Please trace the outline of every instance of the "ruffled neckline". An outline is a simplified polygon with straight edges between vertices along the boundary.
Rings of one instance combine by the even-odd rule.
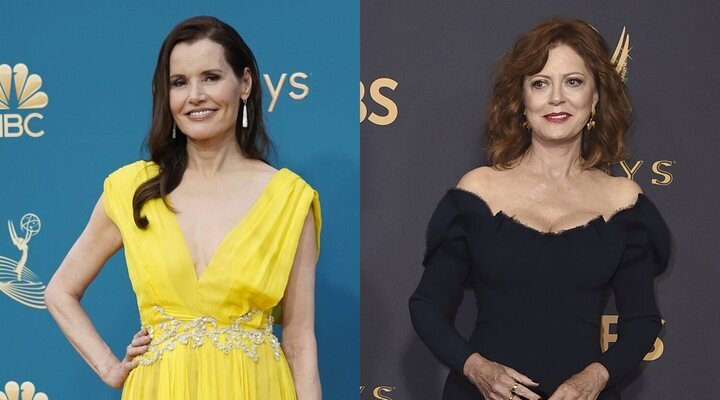
[[[630,213],[634,210],[639,209],[643,204],[649,200],[645,194],[641,192],[637,195],[635,202],[615,210],[606,220],[602,214],[596,216],[584,223],[573,227],[555,231],[543,231],[533,227],[525,223],[513,216],[507,214],[504,210],[500,209],[497,213],[493,213],[488,203],[483,197],[476,193],[462,188],[454,187],[447,192],[456,192],[464,194],[476,199],[489,216],[495,219],[501,219],[506,220],[521,228],[537,235],[549,237],[560,237],[575,232],[585,230],[596,224],[611,225],[624,214]]]

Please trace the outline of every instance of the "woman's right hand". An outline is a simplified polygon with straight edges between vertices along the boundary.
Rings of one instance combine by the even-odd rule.
[[[101,377],[104,383],[114,388],[119,388],[123,387],[124,383],[128,376],[131,370],[139,365],[139,360],[133,360],[135,357],[144,353],[148,350],[148,346],[152,339],[144,327],[135,334],[130,344],[127,348],[125,357],[121,360],[119,360]]]
[[[539,396],[527,388],[530,387],[537,387],[538,383],[511,368],[486,359],[477,353],[473,353],[466,361],[464,367],[464,374],[478,389],[487,400],[506,400],[511,399],[518,400],[522,399],[535,400],[540,400]],[[512,394],[511,390],[516,383],[517,385],[514,391],[515,395]]]

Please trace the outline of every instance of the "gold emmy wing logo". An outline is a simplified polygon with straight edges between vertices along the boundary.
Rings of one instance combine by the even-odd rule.
[[[629,35],[626,30],[624,26],[616,47],[613,54],[611,58],[611,62],[615,65],[616,72],[620,75],[622,80],[625,81],[627,78],[628,68],[628,64],[630,48],[630,42]]]
[[[37,215],[29,213],[23,216],[20,222],[20,227],[24,234],[19,236],[12,221],[8,219],[8,230],[12,242],[22,253],[18,261],[4,256],[0,256],[0,290],[12,299],[26,306],[37,309],[46,309],[44,301],[45,286],[26,264],[29,249],[28,245],[32,237],[41,230],[41,221]]]
[[[5,384],[4,392],[0,391],[0,400],[49,400],[48,396],[44,393],[41,392],[37,393],[34,385],[30,382],[24,382],[20,385],[14,381],[10,381]]]
[[[42,78],[36,74],[29,74],[28,68],[25,64],[19,63],[12,68],[7,64],[0,65],[0,111],[11,109],[12,89],[14,85],[15,101],[15,107],[19,110],[29,110],[45,108],[49,101],[48,95],[40,89],[42,85]],[[24,134],[36,138],[44,135],[45,131],[31,129],[30,122],[35,119],[43,119],[43,115],[35,111],[25,116],[15,113],[0,114],[0,138],[20,137]]]

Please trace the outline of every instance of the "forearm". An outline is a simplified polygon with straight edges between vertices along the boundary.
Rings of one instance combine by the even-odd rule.
[[[459,375],[463,373],[464,364],[475,350],[461,334],[455,329],[455,315],[463,295],[462,281],[463,277],[448,265],[442,268],[431,266],[426,269],[417,288],[409,300],[409,308],[412,325],[421,339],[435,356]]]
[[[120,362],[99,335],[78,299],[51,286],[46,293],[46,303],[48,310],[72,345],[99,377],[103,378],[113,365]]]
[[[283,330],[283,340],[282,347],[291,369],[295,385],[298,400],[318,400],[322,399],[322,394],[318,367],[316,339],[314,333],[292,334],[294,333]]]

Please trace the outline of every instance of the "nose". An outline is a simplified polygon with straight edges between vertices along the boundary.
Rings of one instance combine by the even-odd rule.
[[[562,85],[553,85],[551,93],[550,102],[551,105],[557,105],[561,104],[565,102],[565,97]]]
[[[206,100],[206,96],[200,83],[194,83],[190,85],[190,92],[188,98],[188,102],[192,104],[197,104],[201,103]]]

